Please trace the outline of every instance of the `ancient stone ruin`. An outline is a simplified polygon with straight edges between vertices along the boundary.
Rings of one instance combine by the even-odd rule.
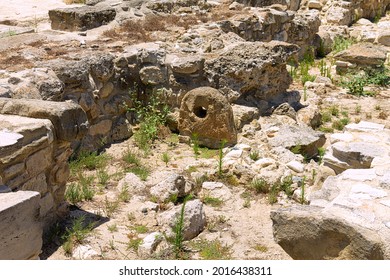
[[[206,259],[204,248],[216,248],[214,259],[389,259],[390,229],[389,207],[390,165],[390,101],[390,33],[390,0],[349,1],[269,0],[176,0],[96,0],[76,1],[44,0],[46,7],[23,6],[19,0],[6,8],[0,26],[0,259]],[[77,231],[83,231],[83,238],[75,238]]]

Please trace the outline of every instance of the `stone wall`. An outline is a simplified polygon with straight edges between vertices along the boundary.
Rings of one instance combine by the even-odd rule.
[[[321,23],[318,12],[314,10],[294,12],[290,10],[279,10],[271,8],[264,8],[262,9],[257,9],[246,14],[241,14],[227,20],[221,22],[221,27],[224,32],[233,32],[248,41],[263,41],[267,42],[273,40],[292,43],[297,45],[301,48],[298,54],[302,57],[310,45],[312,46]]]
[[[62,103],[36,100],[17,100],[2,98],[0,102],[0,122],[1,126],[0,155],[0,184],[7,186],[12,192],[27,191],[34,191],[39,193],[39,218],[44,228],[48,228],[57,218],[63,216],[67,210],[64,200],[65,187],[69,174],[68,158],[73,153],[70,145],[72,140],[81,138],[85,133],[88,123],[84,112],[78,105],[66,102]]]

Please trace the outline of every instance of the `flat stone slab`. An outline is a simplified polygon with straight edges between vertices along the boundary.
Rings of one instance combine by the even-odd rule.
[[[351,46],[350,48],[335,55],[335,59],[351,63],[360,66],[379,66],[386,62],[386,52],[382,47],[375,45],[371,43],[360,43]]]
[[[382,166],[389,162],[390,158],[390,130],[386,129],[384,125],[375,123],[363,121],[357,124],[350,124],[345,127],[345,131],[342,133],[335,133],[330,136],[330,141],[332,145],[328,148],[324,157],[324,164],[332,168],[338,174],[347,169],[371,168],[375,166]]]
[[[48,120],[44,119],[39,119],[24,117],[13,115],[6,115],[0,114],[0,163],[4,161],[9,156],[23,147],[35,141],[40,141],[44,140],[50,143],[53,139],[53,127],[52,123]],[[0,168],[1,171],[1,165]]]

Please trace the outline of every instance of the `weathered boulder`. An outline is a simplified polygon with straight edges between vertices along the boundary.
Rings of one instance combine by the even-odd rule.
[[[1,193],[0,198],[0,260],[21,260],[38,259],[41,252],[42,242],[42,225],[39,220],[40,196],[39,192],[25,191],[18,191],[20,192]]]
[[[390,46],[390,31],[386,30],[383,31],[379,33],[377,38],[376,41],[380,44],[384,45],[385,46]]]
[[[208,87],[202,87],[189,91],[183,98],[180,109],[179,122],[179,130],[181,135],[192,137],[196,134],[200,144],[212,148],[219,148],[222,140],[226,140],[228,145],[234,145],[237,141],[237,133],[234,122],[232,109],[228,101],[218,90]]]
[[[11,97],[16,99],[25,98],[36,99],[40,99],[52,101],[62,101],[64,92],[64,84],[56,75],[51,69],[45,68],[34,68],[12,74],[8,81],[10,92],[8,97]]]
[[[256,119],[260,116],[260,112],[258,108],[255,107],[243,106],[235,104],[232,107],[234,119],[235,124],[237,129],[240,130],[245,124],[249,124],[252,120]]]
[[[379,46],[375,45],[371,43],[358,43],[360,44],[355,44],[348,48],[348,49],[341,52],[335,55],[335,59],[350,63],[356,65],[360,67],[380,67],[385,63],[386,59],[386,50]]]
[[[276,242],[294,259],[303,260],[347,259],[383,259],[384,255],[381,249],[382,244],[380,238],[375,232],[367,230],[359,226],[349,224],[348,221],[342,220],[315,207],[307,206],[296,206],[294,207],[281,209],[271,212],[271,218],[273,222],[273,229]]]
[[[145,184],[138,176],[133,173],[126,173],[125,177],[118,182],[117,189],[119,192],[125,189],[129,189],[128,190],[131,194],[140,195],[144,195],[148,192],[147,191]]]
[[[205,74],[212,87],[220,89],[228,98],[230,102],[236,101],[237,104],[254,106],[258,107],[261,100],[272,103],[281,104],[285,98],[284,94],[292,80],[286,68],[286,61],[293,55],[297,53],[299,47],[287,43],[275,41],[266,43],[256,42],[241,42],[232,44],[225,49],[218,57],[214,58],[206,59],[204,68]]]
[[[161,242],[163,239],[163,235],[159,232],[153,232],[148,235],[143,239],[141,244],[139,245],[137,253],[142,258],[147,258],[151,256],[155,251],[157,247]]]
[[[202,185],[202,190],[201,188],[200,196],[208,196],[220,199],[225,202],[225,201],[229,200],[232,196],[232,194],[229,188],[222,183],[220,182],[204,182]]]
[[[189,201],[185,204],[184,214],[183,231],[182,230],[184,240],[189,240],[194,238],[201,232],[202,232],[206,224],[206,218],[205,213],[203,207],[203,203],[198,199],[193,200]],[[167,236],[173,236],[173,230],[177,225],[180,218],[180,214],[182,209],[182,205],[178,205],[172,209],[167,211],[160,214],[157,218],[159,225],[167,226]]]
[[[311,194],[309,198],[310,205],[280,209],[271,213],[275,239],[294,259],[390,259],[390,236],[389,232],[390,224],[389,199],[390,191],[385,182],[388,182],[390,171],[389,160],[385,164],[369,169],[349,169],[338,175],[328,177],[320,190]]]
[[[150,190],[150,194],[154,197],[161,202],[167,201],[170,197],[174,196],[177,198],[183,197],[188,194],[191,190],[191,183],[187,182],[183,175],[176,174],[172,174],[167,178],[163,180],[159,183],[153,186]]]
[[[318,154],[318,148],[322,147],[325,143],[326,139],[324,134],[320,132],[315,131],[307,126],[287,125],[282,125],[275,136],[269,139],[269,142],[272,147],[283,147],[289,149],[294,149],[296,152],[301,154],[310,158]]]
[[[59,9],[49,10],[49,15],[51,22],[51,28],[56,30],[77,31],[83,31],[95,28],[108,23],[115,19],[116,13],[115,9],[108,6],[102,5],[96,6],[86,6],[71,8],[65,8]]]

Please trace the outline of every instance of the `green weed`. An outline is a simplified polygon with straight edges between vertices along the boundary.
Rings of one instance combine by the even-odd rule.
[[[130,96],[134,106],[130,108],[126,105],[125,105],[128,111],[134,113],[136,119],[139,123],[139,129],[135,132],[134,137],[136,143],[143,151],[148,151],[152,142],[157,139],[159,130],[161,126],[165,125],[170,111],[166,103],[164,102],[163,91],[158,89],[154,89],[151,93],[143,92],[142,95],[137,94],[137,88],[130,91]],[[141,96],[146,98],[141,100]]]
[[[212,241],[210,241],[203,239],[199,239],[201,240],[196,241],[191,244],[194,249],[199,250],[199,254],[202,259],[205,260],[224,260],[231,259],[231,247],[224,245],[218,240],[216,239]]]
[[[221,177],[223,172],[222,168],[223,158],[223,149],[225,146],[227,142],[225,139],[223,139],[220,144],[220,146],[218,152],[218,173],[219,177]]]
[[[214,197],[207,195],[202,198],[202,202],[207,205],[209,205],[213,207],[218,207],[222,206],[224,202],[223,201],[222,199]]]
[[[260,158],[260,154],[258,150],[252,150],[249,155],[250,159],[254,161],[256,161]]]
[[[166,164],[166,168],[168,165],[169,160],[170,162],[170,157],[168,153],[166,152],[164,152],[161,157],[162,161]]]
[[[254,178],[251,183],[250,186],[250,188],[254,190],[258,193],[268,193],[270,189],[270,187],[268,183],[262,178]]]
[[[95,225],[94,223],[89,223],[85,226],[85,216],[80,216],[80,217],[76,219],[72,222],[72,226],[70,228],[66,228],[66,231],[62,238],[64,240],[63,247],[64,250],[67,255],[71,254],[75,246],[75,245],[82,244],[85,239],[89,236],[92,230]]]
[[[332,51],[334,55],[335,54],[347,49],[356,42],[355,41],[355,40],[351,38],[345,38],[340,36],[336,36],[338,37],[335,37],[332,47]]]

